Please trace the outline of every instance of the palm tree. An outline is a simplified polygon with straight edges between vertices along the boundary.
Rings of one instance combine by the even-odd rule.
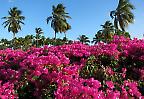
[[[104,25],[100,25],[102,26],[102,30],[99,30],[93,39],[92,43],[96,43],[95,44],[98,42],[102,41],[106,43],[107,43],[112,40],[113,34],[114,36],[114,31],[115,29],[113,25],[110,21],[106,21]]]
[[[90,42],[89,38],[85,35],[82,35],[77,38],[81,43],[82,41],[82,44],[86,43],[85,44],[91,43]]]
[[[96,44],[97,43],[101,41],[105,42],[104,32],[103,34],[101,30],[99,30],[95,35],[95,36],[92,41],[92,43]]]
[[[99,30],[100,33],[95,34],[95,36],[91,42],[92,43],[96,44],[96,43],[101,41],[99,37],[99,36],[101,32]]]
[[[48,24],[50,20],[51,22],[51,26],[53,29],[55,33],[53,34],[55,34],[54,38],[56,41],[56,33],[61,32],[59,33],[66,32],[69,28],[70,30],[70,25],[68,24],[66,19],[68,18],[72,18],[71,17],[67,15],[69,14],[65,12],[65,6],[64,8],[63,4],[59,4],[55,7],[54,5],[52,8],[52,15],[47,18],[47,24]]]
[[[99,31],[101,31],[107,35],[110,33],[114,33],[114,28],[113,24],[109,21],[106,21],[104,25],[100,25],[102,26],[102,30]]]
[[[100,25],[102,26],[102,30],[99,30],[103,33],[101,35],[105,38],[101,39],[105,42],[107,42],[111,40],[114,34],[114,31],[115,29],[113,25],[110,21],[106,21],[104,25]]]
[[[39,27],[40,28],[35,28],[35,31],[37,35],[43,34],[43,30]]]
[[[120,29],[123,31],[125,31],[125,29],[128,25],[129,23],[133,23],[134,19],[134,16],[132,12],[130,11],[134,9],[134,6],[128,1],[130,0],[119,0],[118,6],[117,6],[116,10],[110,12],[110,15],[113,20],[114,18],[114,25],[117,30]]]
[[[10,8],[10,10],[8,12],[9,16],[8,16],[1,18],[7,21],[3,22],[4,28],[8,27],[6,28],[8,28],[8,32],[12,32],[13,34],[13,40],[15,37],[16,33],[20,32],[18,31],[21,30],[21,24],[24,24],[23,21],[25,18],[25,17],[21,15],[23,13],[19,10],[18,9],[17,7],[12,7],[14,8]]]
[[[41,46],[45,45],[45,38],[46,40],[45,36],[41,36],[40,44]]]
[[[43,30],[40,28],[35,28],[36,36],[36,46],[38,47],[39,44],[38,43],[40,40],[40,34],[43,34]]]

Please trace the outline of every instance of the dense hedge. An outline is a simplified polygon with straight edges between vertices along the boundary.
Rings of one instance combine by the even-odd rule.
[[[28,99],[34,98],[43,99],[49,99],[53,98],[60,99],[124,99],[135,98],[144,99],[144,40],[140,40],[136,39],[131,40],[123,37],[115,36],[113,41],[110,44],[100,43],[90,46],[79,43],[75,43],[66,45],[56,46],[50,46],[52,47],[45,46],[42,48],[33,48],[33,47],[26,51],[8,49],[4,50],[0,50],[0,98],[5,99],[15,99],[13,98]]]

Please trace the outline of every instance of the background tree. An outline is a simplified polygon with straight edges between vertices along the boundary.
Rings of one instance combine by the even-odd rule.
[[[56,39],[56,33],[61,32],[59,33],[66,32],[69,28],[70,30],[70,26],[67,22],[67,19],[72,17],[68,16],[68,14],[69,13],[65,12],[65,6],[64,8],[63,4],[59,4],[55,7],[54,5],[52,8],[52,15],[47,18],[47,24],[48,24],[50,20],[51,22],[51,26],[53,29],[55,33],[53,34],[55,34],[54,39]]]
[[[20,49],[18,48],[23,49],[25,41],[26,40],[22,37],[17,38],[15,39],[14,48],[16,49]]]
[[[90,43],[90,42],[89,38],[85,35],[82,35],[77,38],[81,43],[82,41],[82,44],[86,44]]]
[[[113,33],[114,32],[114,28],[113,24],[109,21],[107,21],[103,24],[105,25],[100,25],[102,26],[102,30],[100,30],[106,33],[104,34]]]
[[[119,0],[118,6],[117,6],[116,10],[111,11],[110,14],[111,18],[114,19],[114,25],[117,30],[119,29],[123,31],[125,31],[125,28],[130,24],[128,23],[133,23],[134,19],[134,15],[131,10],[135,9],[134,8],[134,6],[128,1],[130,0]]]
[[[12,47],[11,46],[11,41],[10,41],[6,39],[1,39],[0,42],[0,50],[8,48]]]
[[[46,39],[45,37],[44,44],[47,45],[51,45],[51,40],[48,36]]]
[[[30,43],[33,43],[34,39],[34,36],[32,35],[27,35],[23,38],[25,38],[25,40],[29,40]]]
[[[26,35],[24,38],[24,43],[22,48],[23,50],[27,50],[28,49],[34,45],[34,37],[36,36],[30,35]]]
[[[36,30],[35,31],[37,35],[43,34],[43,30],[39,27],[34,29]]]
[[[95,43],[96,45],[96,43],[101,41],[107,43],[112,40],[114,33],[115,28],[114,28],[113,24],[109,21],[106,21],[104,25],[100,25],[102,26],[102,30],[99,30],[93,39],[92,43]]]
[[[12,32],[13,34],[13,40],[15,38],[16,32],[17,34],[20,29],[21,31],[21,24],[24,24],[23,21],[25,18],[25,17],[21,15],[23,13],[19,10],[18,9],[17,7],[12,7],[14,8],[10,8],[10,10],[8,12],[9,16],[8,16],[1,18],[5,20],[5,22],[3,22],[4,28],[8,27],[6,28],[8,28],[8,32]]]
[[[40,28],[35,28],[36,36],[36,47],[39,47],[39,42],[41,39],[41,34],[43,34],[43,30]]]
[[[114,34],[114,31],[115,29],[113,25],[110,21],[106,21],[104,25],[100,25],[102,26],[102,30],[100,30],[104,35],[105,39],[110,39],[112,37],[110,36]]]
[[[96,35],[95,33],[95,36],[92,41],[92,43],[96,44],[97,43],[101,41],[103,41],[103,39],[102,32],[100,31],[98,31]]]

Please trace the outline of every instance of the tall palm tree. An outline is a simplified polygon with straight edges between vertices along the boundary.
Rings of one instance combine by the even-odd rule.
[[[43,30],[40,28],[35,28],[36,36],[36,46],[38,47],[39,44],[38,43],[40,40],[40,34],[43,34]]]
[[[90,42],[89,38],[85,35],[82,35],[77,38],[81,43],[82,41],[82,44],[86,44],[90,43]]]
[[[51,26],[53,29],[55,33],[53,34],[55,34],[54,39],[56,39],[56,35],[58,32],[63,33],[61,32],[65,32],[69,29],[70,25],[67,23],[67,19],[72,17],[68,16],[68,13],[65,12],[65,6],[64,8],[63,4],[59,4],[55,7],[54,5],[52,8],[52,15],[47,18],[47,24],[48,24],[50,20],[51,22]]]
[[[24,21],[25,17],[21,15],[22,13],[20,9],[19,11],[17,7],[12,7],[14,8],[10,8],[10,10],[8,12],[9,16],[8,16],[1,18],[7,21],[3,22],[4,28],[8,27],[6,28],[8,28],[8,32],[12,32],[13,34],[13,40],[15,37],[16,33],[20,32],[18,31],[21,30],[21,24],[24,24],[23,19]]]
[[[128,1],[130,0],[119,0],[118,6],[117,6],[116,10],[111,11],[110,14],[111,18],[114,19],[114,25],[116,29],[122,29],[120,30],[125,31],[125,28],[130,24],[128,23],[133,23],[134,19],[134,14],[130,11],[134,9],[134,6]]]

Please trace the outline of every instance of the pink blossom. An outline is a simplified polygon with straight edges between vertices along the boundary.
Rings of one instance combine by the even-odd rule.
[[[106,81],[106,85],[111,89],[115,88],[114,87],[114,85],[112,81]]]

